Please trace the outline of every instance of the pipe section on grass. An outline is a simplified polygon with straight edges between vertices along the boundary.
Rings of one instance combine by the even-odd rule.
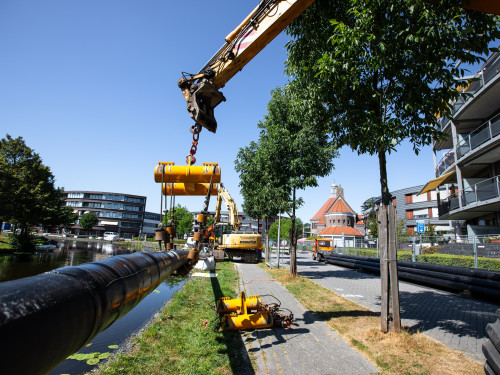
[[[168,252],[142,252],[116,256],[99,261],[72,267],[64,267],[36,276],[0,283],[0,351],[2,360],[0,366],[2,374],[45,374],[87,343],[100,332],[126,314],[151,292],[166,278],[188,261],[188,251],[172,251]]]

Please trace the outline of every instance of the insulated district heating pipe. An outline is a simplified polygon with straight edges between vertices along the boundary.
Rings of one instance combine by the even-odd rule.
[[[0,373],[4,375],[11,374],[45,374],[83,346],[99,333],[126,314],[166,278],[187,262],[188,251],[172,251],[168,252],[141,252],[116,256],[99,261],[72,267],[64,267],[36,276],[0,283]]]

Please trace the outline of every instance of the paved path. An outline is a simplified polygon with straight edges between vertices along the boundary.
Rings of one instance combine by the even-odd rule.
[[[484,356],[481,348],[486,336],[485,328],[487,324],[496,320],[495,312],[500,305],[463,297],[450,293],[401,281],[400,286],[400,302],[402,323],[411,328],[417,329],[453,349],[462,351],[466,355],[475,360],[484,361]],[[375,312],[380,312],[380,278],[375,275],[360,272],[334,265],[313,261],[310,252],[298,252],[298,272],[303,276],[330,290]]]
[[[377,373],[377,369],[360,354],[346,344],[341,338],[301,304],[279,283],[271,280],[269,275],[256,264],[237,263],[237,268],[240,274],[241,288],[247,295],[259,295],[272,294],[282,302],[281,306],[291,310],[299,326],[289,330],[275,328],[245,332],[243,337],[248,351],[254,354],[256,361],[254,370],[256,374],[284,374],[288,375],[297,374],[340,374],[344,375]],[[267,297],[262,297],[265,302],[273,302]]]

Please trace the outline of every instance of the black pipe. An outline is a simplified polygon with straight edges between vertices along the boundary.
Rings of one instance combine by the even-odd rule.
[[[0,283],[0,373],[5,374],[45,374],[92,339],[96,335],[128,312],[163,281],[168,276],[188,262],[187,251],[141,252],[132,254],[116,256],[99,261],[72,267],[64,267],[41,275]]]
[[[412,264],[408,262],[398,262],[398,275],[401,280],[405,280],[427,285],[441,289],[457,292],[468,291],[476,295],[488,298],[500,299],[500,290],[496,281],[492,281],[492,278],[476,278],[468,276],[453,276],[452,271],[459,267],[453,267],[436,265],[435,269],[444,269],[451,268],[449,273],[424,270],[417,269],[420,264],[414,264],[414,268],[403,267],[399,264]],[[353,256],[336,254],[325,257],[326,262],[346,267],[360,269],[377,274],[380,273],[380,266],[378,258],[357,257]],[[496,274],[496,272],[490,271],[482,271],[481,276],[487,276],[488,273]]]

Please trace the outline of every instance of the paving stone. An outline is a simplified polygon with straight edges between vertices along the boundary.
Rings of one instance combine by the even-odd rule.
[[[467,298],[451,293],[400,281],[400,300],[402,323],[407,326],[416,329],[454,349],[459,350],[471,358],[480,361],[485,360],[481,345],[486,341],[486,333],[485,328],[488,323],[496,320],[495,312],[500,307],[492,301],[486,301]],[[331,264],[319,263],[312,260],[309,253],[298,252],[298,272],[316,283],[341,295],[345,294],[346,298],[376,312],[380,312],[380,278],[375,275],[359,272]],[[351,297],[347,295],[362,295],[363,298]]]
[[[290,309],[293,313],[299,326],[289,330],[277,328],[257,330],[245,334],[247,350],[255,357],[255,366],[254,370],[256,374],[315,374],[319,375],[330,374],[373,374],[378,372],[377,368],[366,360],[362,355],[352,348],[313,314],[311,313],[286,290],[280,283],[273,281],[267,273],[255,264],[236,263],[241,282],[240,289],[248,295],[260,294],[265,302],[271,302],[273,298],[262,296],[268,294],[273,295],[281,301],[281,307]]]

